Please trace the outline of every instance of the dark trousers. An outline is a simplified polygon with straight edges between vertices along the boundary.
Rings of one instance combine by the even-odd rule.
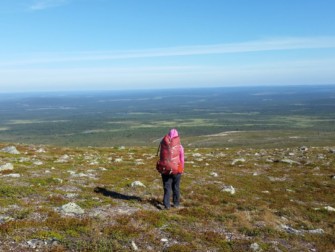
[[[162,178],[164,191],[163,203],[166,208],[170,208],[170,204],[171,190],[172,188],[173,196],[173,202],[174,206],[179,206],[180,202],[180,186],[181,174],[171,175],[166,175],[162,174]]]

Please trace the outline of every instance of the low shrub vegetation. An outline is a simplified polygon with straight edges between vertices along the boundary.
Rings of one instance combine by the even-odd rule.
[[[163,193],[161,177],[155,169],[155,148],[148,147],[78,148],[65,148],[50,146],[16,145],[22,154],[10,154],[0,152],[0,162],[13,164],[14,170],[0,173],[0,247],[2,251],[29,251],[35,249],[42,251],[126,251],[138,249],[142,251],[249,251],[255,242],[262,251],[332,251],[335,245],[335,203],[333,194],[335,190],[334,170],[335,154],[327,147],[310,147],[302,152],[299,147],[279,149],[225,148],[186,148],[186,163],[181,185],[181,207],[162,210],[161,200]],[[79,213],[65,212],[62,207],[71,202],[83,211]],[[235,189],[234,193],[223,190],[229,185]],[[134,181],[141,181],[143,186],[131,186]],[[42,164],[36,164],[35,159],[42,160]],[[36,240],[41,241],[36,245],[30,245]],[[243,157],[244,161],[232,162]],[[2,142],[0,149],[8,145]],[[42,147],[45,152],[37,152]],[[21,176],[10,176],[17,173]],[[16,161],[23,158],[24,162]]]

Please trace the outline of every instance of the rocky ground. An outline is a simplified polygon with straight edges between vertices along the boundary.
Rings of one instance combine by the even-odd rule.
[[[1,143],[0,151],[0,251],[219,251],[335,251],[335,147],[313,147],[307,146],[277,149],[206,148],[200,149],[186,148],[186,169],[182,179],[182,207],[169,210],[161,210],[162,187],[160,176],[154,168],[157,160],[155,148],[144,147],[86,148],[69,148]]]

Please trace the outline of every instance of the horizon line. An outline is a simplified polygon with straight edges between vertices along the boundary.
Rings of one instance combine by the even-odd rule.
[[[57,93],[87,93],[91,92],[95,93],[108,92],[115,92],[113,91],[119,92],[148,91],[153,90],[151,91],[168,90],[181,90],[204,89],[213,89],[236,88],[265,88],[288,87],[302,87],[306,86],[311,87],[320,87],[335,86],[335,83],[331,84],[325,84],[319,83],[321,84],[272,84],[266,85],[262,84],[258,85],[250,84],[251,85],[246,84],[236,85],[230,84],[232,85],[214,86],[209,86],[181,87],[157,87],[127,88],[119,89],[115,88],[107,89],[88,89],[82,90],[78,89],[60,90],[40,90],[18,91],[0,91],[0,95],[7,94],[34,94]]]

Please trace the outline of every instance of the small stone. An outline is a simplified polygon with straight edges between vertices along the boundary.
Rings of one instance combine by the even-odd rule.
[[[14,168],[13,164],[9,163],[7,163],[5,164],[0,166],[0,171],[2,171],[13,170]]]
[[[256,243],[254,243],[250,245],[250,249],[253,251],[261,251],[259,244],[255,242]]]
[[[211,172],[210,175],[214,177],[218,177],[218,174],[215,172]]]
[[[21,175],[16,173],[11,173],[13,174],[7,174],[2,176],[2,177],[6,177],[19,178],[21,177]]]
[[[243,158],[237,158],[239,159],[234,159],[231,164],[232,165],[234,165],[238,163],[244,163],[246,160]]]
[[[222,190],[223,192],[227,192],[231,194],[232,195],[236,194],[234,193],[236,192],[234,187],[230,185],[231,186],[224,186]]]
[[[168,242],[168,239],[166,238],[162,238],[161,241],[164,242]]]
[[[281,162],[289,164],[296,164],[300,165],[300,163],[296,161],[289,159],[285,158],[281,160]]]
[[[143,159],[136,159],[135,161],[135,165],[143,165],[144,164]]]
[[[194,161],[185,161],[185,163],[190,164],[194,164]]]
[[[21,157],[19,160],[20,163],[27,162],[31,161],[30,160],[30,158],[26,157]]]
[[[38,166],[43,165],[43,162],[38,160],[33,163],[33,164]]]
[[[49,246],[56,246],[60,245],[60,241],[54,238],[52,238],[50,239],[46,242]]]
[[[45,153],[46,152],[45,149],[41,148],[39,148],[39,149],[35,151],[38,153]]]
[[[54,182],[55,181],[62,184],[63,183],[63,179],[58,178],[54,178]]]
[[[300,149],[300,151],[304,151],[302,152],[307,151],[308,151],[308,147],[304,146],[301,146]]]
[[[138,248],[135,242],[133,241],[131,242],[132,248],[135,252],[136,250],[137,252]]]
[[[268,176],[269,180],[273,182],[278,181],[282,182],[287,180],[286,177],[279,178],[270,176],[269,177]]]
[[[131,187],[146,187],[142,182],[138,181],[135,181],[131,183]]]
[[[324,206],[324,209],[330,212],[335,212],[335,208],[334,208],[330,206],[326,206],[325,208]]]

